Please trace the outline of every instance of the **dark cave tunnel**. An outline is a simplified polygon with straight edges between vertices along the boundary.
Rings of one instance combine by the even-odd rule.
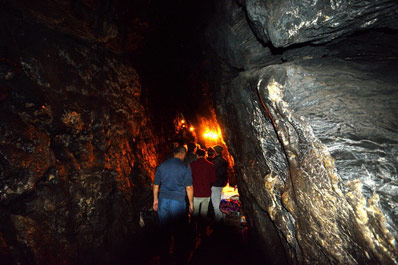
[[[208,230],[210,236],[202,242],[194,241],[190,229],[185,236],[192,240],[179,263],[193,265],[220,264],[398,264],[398,65],[398,2],[387,0],[368,1],[224,0],[215,1],[149,0],[95,0],[51,1],[3,0],[0,20],[0,264],[159,264],[157,219],[152,209],[152,185],[156,168],[168,157],[173,141],[184,145],[193,140],[206,147],[221,143],[225,148],[224,155],[230,163],[229,173],[231,186],[238,186],[241,205],[240,214],[245,216],[247,224],[234,214],[226,217],[225,224]],[[205,130],[216,131],[218,140],[204,138]],[[180,127],[183,118],[187,127]]]

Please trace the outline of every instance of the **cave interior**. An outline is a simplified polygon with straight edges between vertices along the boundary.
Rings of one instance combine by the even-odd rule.
[[[190,249],[191,256],[184,258],[187,264],[398,264],[398,2],[385,0],[370,1],[222,0],[218,1],[164,0],[85,0],[53,1],[3,0],[0,18],[0,264],[156,264],[156,217],[152,209],[152,184],[157,166],[169,156],[173,143],[186,144],[192,140],[206,147],[221,144],[229,164],[230,185],[238,188],[245,223],[215,231],[208,241]],[[205,138],[204,132],[216,132],[215,139]]]

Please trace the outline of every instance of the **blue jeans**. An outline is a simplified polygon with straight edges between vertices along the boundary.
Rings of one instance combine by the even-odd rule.
[[[159,199],[158,205],[158,209],[159,223],[161,226],[168,225],[172,225],[180,222],[183,221],[186,216],[186,203],[184,199],[184,201],[180,201],[161,198],[163,199]]]
[[[182,257],[188,253],[186,249],[189,244],[186,238],[187,232],[187,218],[186,203],[187,202],[161,198],[158,202],[158,213],[160,229],[159,234],[159,242],[161,262],[167,262],[170,256],[170,243],[171,237],[173,234],[174,242],[174,249],[172,250],[177,256]]]

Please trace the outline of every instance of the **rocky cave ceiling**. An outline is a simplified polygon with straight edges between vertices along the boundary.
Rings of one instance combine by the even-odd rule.
[[[39,1],[1,1],[0,29],[0,260],[6,264],[99,264],[99,259],[106,264],[128,241],[139,254],[139,211],[151,198],[151,183],[155,169],[166,153],[175,114],[182,113],[190,120],[197,121],[198,116],[208,117],[214,110],[235,163],[235,171],[244,210],[258,250],[254,255],[261,264],[397,264],[398,214],[398,2],[386,0],[363,1],[357,0],[292,0],[146,1],[73,0]]]

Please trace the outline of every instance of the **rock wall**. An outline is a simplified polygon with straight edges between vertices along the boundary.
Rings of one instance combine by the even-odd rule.
[[[394,208],[396,201],[396,136],[397,92],[392,85],[376,79],[368,84],[364,72],[356,72],[357,65],[351,65],[342,70],[340,61],[317,62],[309,60],[278,66],[270,66],[258,71],[243,73],[233,80],[223,105],[227,106],[220,115],[228,116],[227,126],[235,131],[229,139],[235,154],[239,157],[240,191],[246,200],[245,209],[252,223],[268,242],[268,251],[274,254],[281,250],[275,242],[282,242],[284,253],[289,254],[292,264],[393,264],[397,254],[394,240],[397,236],[397,217]],[[355,90],[360,86],[363,94],[357,95]],[[277,233],[265,231],[275,226]],[[276,265],[282,263],[273,256]],[[246,135],[243,140],[236,135]],[[374,99],[369,102],[370,94]]]
[[[97,37],[102,35],[98,33],[87,34],[91,30],[72,18],[64,20],[70,6],[57,5],[52,11],[64,10],[61,17],[49,12],[44,16],[19,1],[4,7],[1,13],[0,58],[0,260],[6,264],[91,264],[108,263],[113,251],[122,245],[128,237],[137,232],[139,216],[138,211],[150,190],[150,184],[157,161],[155,149],[158,139],[151,128],[148,113],[140,102],[141,87],[139,76],[130,63],[110,51]]]
[[[267,1],[253,0],[237,0],[247,11],[248,20],[256,36],[264,43],[271,43],[275,47],[286,47],[293,44],[309,42],[318,44],[327,42],[343,35],[364,29],[386,27],[397,29],[397,18],[396,14],[398,7],[396,1],[384,0],[369,1],[353,0],[346,1],[342,0],[314,0],[302,1],[298,0],[288,1],[266,0]]]
[[[362,2],[348,1],[228,1],[219,4],[218,13],[207,33],[208,42],[219,59],[212,59],[217,69],[213,75],[213,89],[216,98],[218,118],[225,128],[227,143],[235,159],[239,188],[250,226],[256,235],[257,243],[265,246],[259,258],[264,264],[397,264],[398,219],[397,214],[398,146],[397,137],[398,97],[396,71],[397,50],[396,37],[396,3],[391,1]],[[350,36],[345,33],[372,27],[387,27],[391,30],[359,33]],[[274,48],[293,45],[291,48]]]

